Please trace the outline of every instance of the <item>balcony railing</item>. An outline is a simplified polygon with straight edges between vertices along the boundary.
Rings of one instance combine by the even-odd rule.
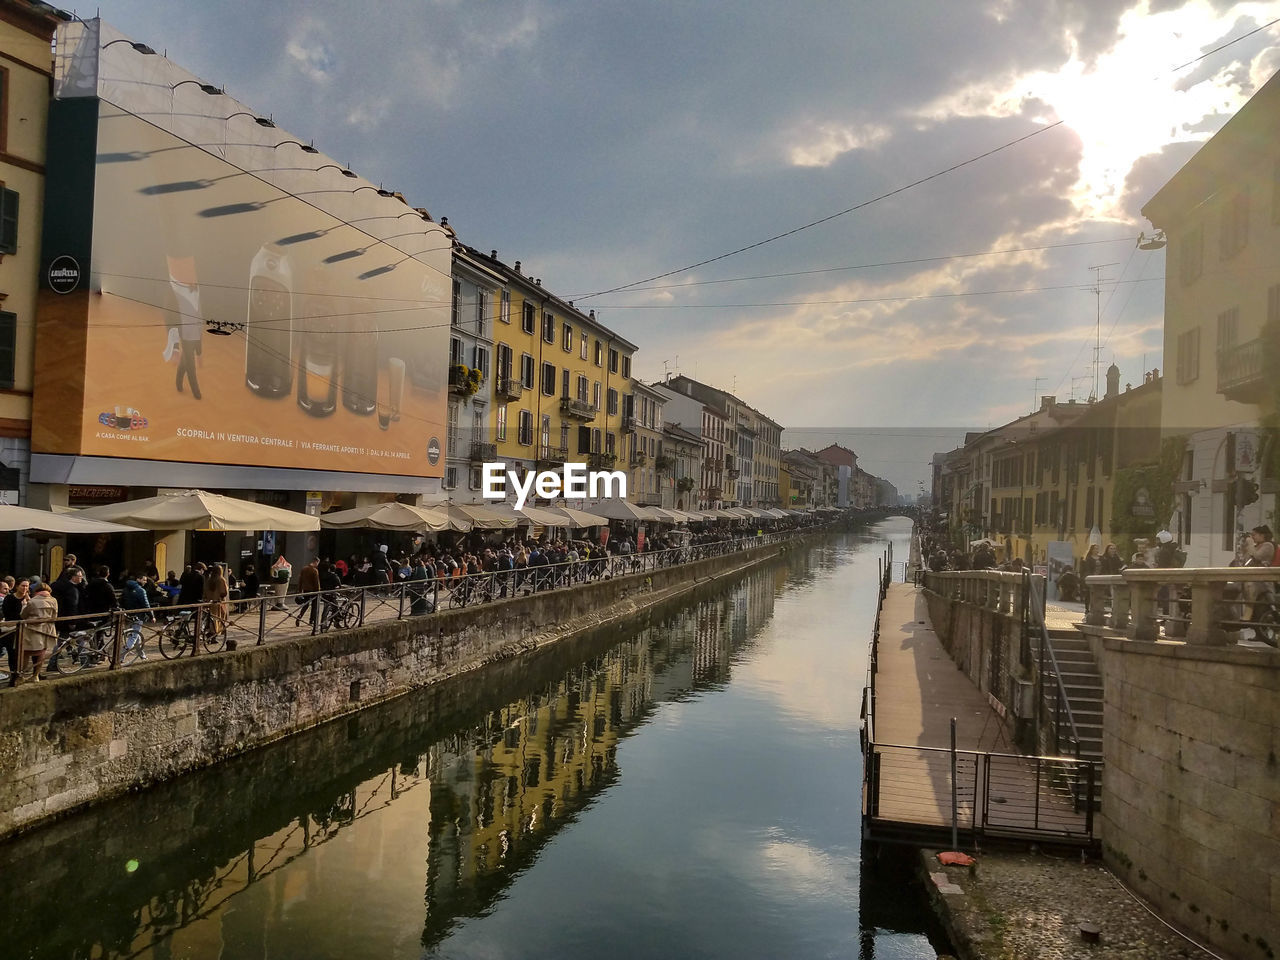
[[[520,379],[508,376],[498,376],[495,383],[495,395],[508,400],[519,400],[523,394],[524,386]]]
[[[604,452],[596,452],[589,455],[588,464],[593,469],[603,469],[610,470],[614,468],[617,459],[615,454]]]
[[[628,414],[623,416],[621,427],[623,432],[632,432],[640,425],[638,420],[635,415]]]
[[[581,420],[589,421],[594,419],[597,411],[593,404],[575,398],[565,397],[560,400],[560,410],[562,415]]]
[[[496,443],[475,441],[471,445],[470,460],[475,463],[495,462],[497,459],[497,447]]]
[[[635,467],[641,467],[645,466],[648,460],[646,453],[642,451],[636,451],[631,454],[630,459],[630,466]]]
[[[567,447],[561,446],[555,446],[545,445],[540,448],[538,459],[539,463],[546,464],[560,465],[566,462],[569,456]]]
[[[1263,345],[1261,337],[1244,343],[1219,350],[1217,357],[1217,392],[1232,400],[1248,403],[1256,403],[1261,399],[1265,389],[1263,370]]]

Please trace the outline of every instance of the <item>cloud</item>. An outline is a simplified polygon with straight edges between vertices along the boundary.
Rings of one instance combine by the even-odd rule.
[[[870,124],[859,126],[843,126],[832,124],[820,124],[813,130],[806,133],[797,132],[788,136],[788,160],[793,166],[808,167],[826,167],[839,157],[851,151],[866,149],[880,143],[890,137],[889,127],[878,124]]]

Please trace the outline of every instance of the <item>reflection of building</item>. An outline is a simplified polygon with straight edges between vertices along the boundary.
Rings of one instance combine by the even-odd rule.
[[[6,51],[0,70],[3,94],[0,98],[0,251],[0,494],[10,503],[25,503],[29,470],[35,322],[44,183],[49,79],[53,68],[50,44],[60,17],[49,6],[19,0],[0,2],[0,50]],[[0,570],[24,569],[34,561],[33,542],[16,533],[0,535]]]
[[[53,100],[49,108],[48,192],[44,216],[32,428],[32,478],[50,505],[137,499],[170,488],[204,487],[301,511],[308,503],[340,507],[397,495],[417,497],[438,492],[444,468],[450,256],[447,232],[394,194],[363,179],[178,65],[95,20],[59,26]],[[202,560],[260,558],[256,536],[182,532],[164,538],[153,552],[160,569],[177,568],[191,551]],[[84,560],[136,567],[154,556],[146,537],[134,534],[121,544],[91,541],[72,545]],[[296,566],[319,550],[314,534],[279,538]]]
[[[1238,534],[1274,515],[1280,484],[1280,396],[1280,284],[1277,280],[1280,251],[1275,235],[1280,226],[1280,184],[1275,167],[1275,124],[1280,111],[1280,75],[1269,80],[1145,205],[1142,213],[1167,236],[1164,331],[1165,383],[1162,400],[1162,426],[1170,457],[1182,453],[1176,478],[1164,477],[1165,495],[1172,493],[1176,507],[1171,526],[1179,526],[1190,566],[1224,565],[1234,558]]]

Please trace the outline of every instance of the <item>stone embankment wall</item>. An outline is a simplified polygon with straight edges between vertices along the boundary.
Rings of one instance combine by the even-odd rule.
[[[1280,651],[1131,641],[1109,638],[1105,642],[1104,778],[1101,810],[1104,858],[1129,886],[1151,902],[1161,914],[1232,957],[1268,960],[1280,954],[1280,757]]]
[[[38,684],[27,684],[0,695],[0,838],[97,801],[170,778],[427,685],[636,614],[708,582],[740,572],[806,542],[803,537],[784,545],[772,544],[652,572],[398,621],[381,622],[350,631],[276,641],[231,652],[158,662]]]

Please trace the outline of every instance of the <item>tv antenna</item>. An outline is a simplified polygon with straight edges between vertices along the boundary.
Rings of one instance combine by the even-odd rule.
[[[1037,409],[1039,397],[1039,386],[1041,382],[1046,382],[1047,378],[1043,376],[1034,377],[1033,384],[1033,401],[1031,411],[1033,414]]]
[[[1100,340],[1101,296],[1103,282],[1110,282],[1110,278],[1103,278],[1102,273],[1107,267],[1118,265],[1118,261],[1100,265],[1093,265],[1086,268],[1095,272],[1095,277],[1093,285],[1087,289],[1095,295],[1095,344],[1093,350],[1093,389],[1089,399],[1090,403],[1096,401],[1098,397],[1100,358],[1101,345]]]
[[[678,355],[676,355],[673,360],[666,360],[662,361],[664,368],[664,382],[669,381],[671,376],[671,368],[674,366],[677,371],[678,369]]]

